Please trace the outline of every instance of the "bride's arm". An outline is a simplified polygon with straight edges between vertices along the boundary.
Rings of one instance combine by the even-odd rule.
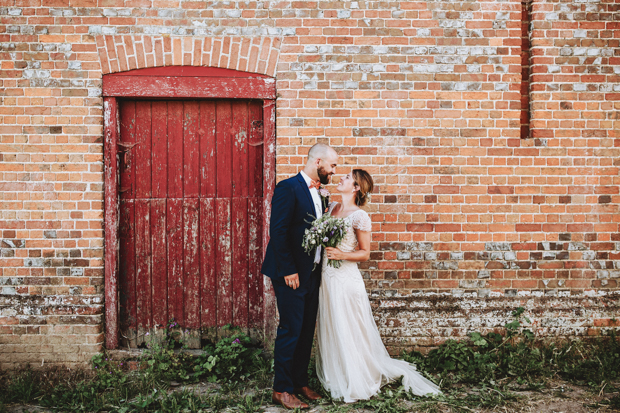
[[[362,231],[358,229],[355,229],[358,242],[358,250],[351,252],[343,252],[337,248],[326,247],[326,251],[328,259],[340,260],[344,260],[356,262],[362,262],[367,261],[370,257],[370,239],[371,231]]]

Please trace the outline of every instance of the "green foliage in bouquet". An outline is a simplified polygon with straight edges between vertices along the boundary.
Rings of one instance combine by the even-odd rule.
[[[310,229],[306,229],[302,243],[304,249],[309,255],[319,247],[336,247],[342,240],[346,234],[347,228],[347,222],[342,218],[336,218],[324,213],[320,218],[312,220]],[[339,268],[341,264],[341,260],[333,260],[329,259],[327,264],[335,268]]]

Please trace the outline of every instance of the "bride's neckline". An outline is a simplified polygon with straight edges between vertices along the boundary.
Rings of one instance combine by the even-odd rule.
[[[346,216],[342,217],[337,217],[337,216],[334,218],[340,218],[342,219],[347,218],[351,216],[357,212],[361,211],[362,210],[361,208],[354,211]],[[333,211],[337,205],[342,205],[338,203],[340,202],[335,202],[335,204],[333,208],[332,209],[332,213]]]

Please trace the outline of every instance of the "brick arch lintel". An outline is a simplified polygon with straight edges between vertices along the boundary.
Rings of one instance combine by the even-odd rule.
[[[135,69],[170,66],[204,66],[230,69],[275,77],[281,42],[281,38],[277,37],[182,37],[138,35],[97,35],[96,42],[103,74],[122,72]]]

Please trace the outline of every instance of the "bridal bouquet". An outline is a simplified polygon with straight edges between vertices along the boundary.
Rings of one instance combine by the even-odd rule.
[[[324,247],[336,247],[344,237],[346,233],[346,221],[342,218],[336,218],[324,213],[320,218],[313,220],[310,230],[306,228],[302,244],[305,251],[309,254],[317,248]],[[329,259],[327,264],[335,268],[339,268],[341,264],[341,260],[333,260]]]

